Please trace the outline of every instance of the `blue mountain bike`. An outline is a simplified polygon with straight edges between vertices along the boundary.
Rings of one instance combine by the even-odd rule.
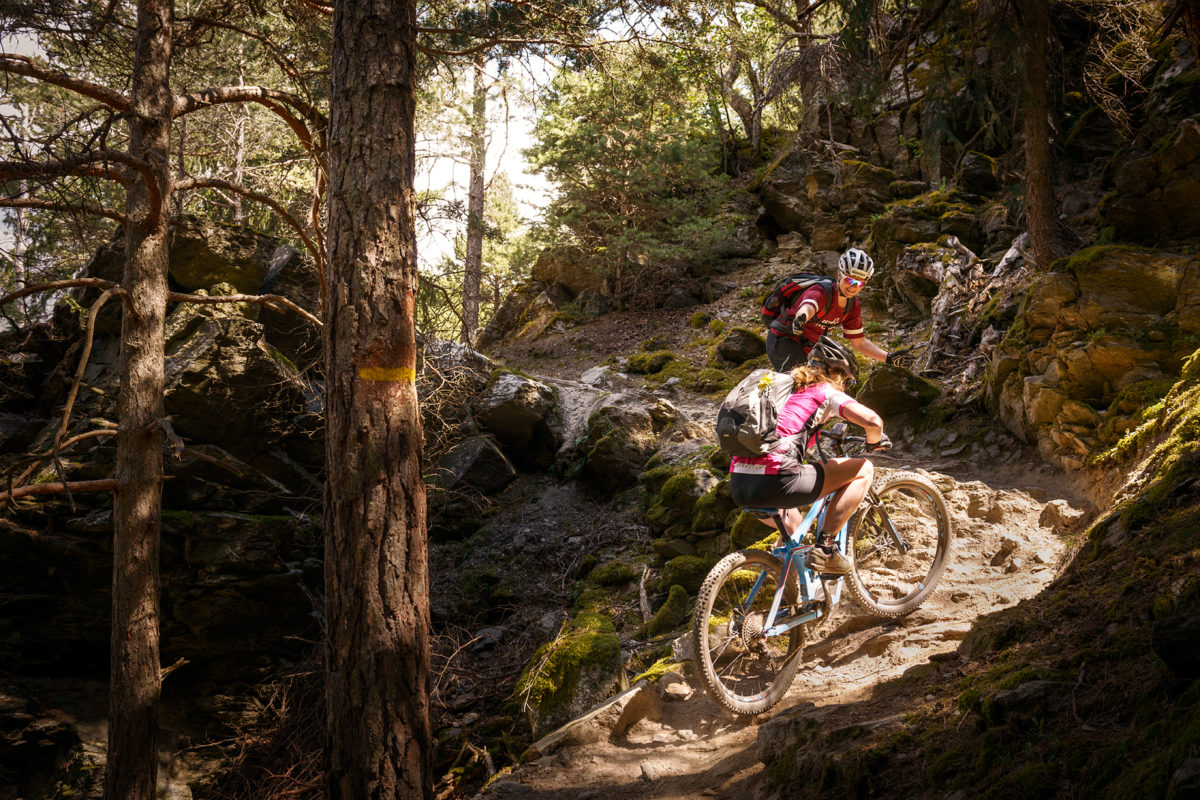
[[[898,617],[913,612],[933,592],[948,562],[951,544],[951,528],[945,500],[932,482],[917,473],[901,472],[877,479],[858,510],[837,534],[838,544],[855,565],[847,576],[820,576],[807,568],[806,561],[832,496],[828,495],[812,505],[797,529],[787,531],[785,544],[772,550],[746,549],[727,555],[710,570],[699,592],[692,622],[692,640],[699,673],[706,690],[716,703],[736,715],[763,714],[782,700],[800,663],[804,638],[826,629],[841,600],[843,587],[865,610],[884,617]],[[845,422],[818,433],[818,450],[824,459],[821,441],[827,438],[838,455],[860,454],[866,439],[848,435]],[[786,530],[779,508],[746,509],[773,518],[780,531]]]

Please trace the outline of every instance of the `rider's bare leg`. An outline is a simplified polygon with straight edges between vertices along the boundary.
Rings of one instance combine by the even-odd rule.
[[[825,481],[824,488],[836,487],[822,526],[822,532],[832,535],[847,521],[861,503],[873,480],[873,467],[870,461],[860,458],[829,459],[825,464]]]
[[[799,509],[793,508],[791,509],[781,509],[780,514],[782,517],[789,534],[797,529],[803,520],[803,515]],[[786,538],[782,532],[774,544],[775,548],[783,546]],[[768,519],[759,518],[759,521],[771,528],[777,527],[772,519]]]

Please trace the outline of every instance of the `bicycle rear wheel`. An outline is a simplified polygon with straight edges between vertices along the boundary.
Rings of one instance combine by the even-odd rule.
[[[779,702],[789,687],[799,664],[804,634],[799,626],[781,635],[763,638],[760,634],[781,580],[782,560],[764,551],[744,550],[727,555],[710,571],[699,592],[693,617],[692,638],[701,678],[708,693],[717,704],[735,714],[748,715],[763,713]],[[794,577],[786,591],[776,619],[787,617],[796,600],[797,584]]]
[[[885,617],[899,617],[915,611],[935,588],[945,568],[951,550],[951,531],[948,511],[944,498],[929,479],[913,473],[898,473],[878,480],[873,490],[880,503],[864,505],[852,521],[849,549],[854,568],[846,581],[852,596],[869,611]]]

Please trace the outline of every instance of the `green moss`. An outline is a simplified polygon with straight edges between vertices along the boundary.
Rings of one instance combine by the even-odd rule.
[[[588,580],[601,586],[610,586],[627,583],[634,578],[634,572],[630,565],[624,562],[614,560],[595,568],[588,577]]]
[[[673,466],[664,465],[652,467],[641,473],[638,477],[639,484],[646,487],[649,492],[655,495],[660,493],[664,484],[676,473],[677,467]]]
[[[695,391],[706,394],[727,394],[740,379],[736,377],[729,371],[718,368],[709,367],[700,370],[690,377],[690,380],[686,381],[687,386]]]
[[[702,328],[710,324],[712,317],[708,312],[702,311],[695,312],[689,317],[688,322],[689,327],[694,328]]]
[[[677,585],[681,586],[691,594],[696,593],[716,559],[712,556],[696,555],[683,555],[672,559],[665,564],[656,585],[663,589]]]
[[[691,467],[681,470],[664,484],[660,493],[659,500],[663,505],[686,511],[691,509],[700,495],[698,490],[700,477],[696,469]]]
[[[1143,248],[1127,245],[1098,245],[1081,249],[1070,256],[1054,262],[1050,268],[1049,272],[1066,272],[1076,275],[1115,252],[1126,252],[1130,253],[1145,252]]]
[[[964,214],[972,214],[975,210],[958,191],[945,189],[938,189],[913,197],[898,199],[888,204],[884,212],[884,216],[900,212],[906,212],[919,219],[938,220],[948,213],[957,212]]]
[[[596,612],[604,611],[610,608],[613,598],[610,590],[598,588],[590,588],[580,593],[573,604],[573,608],[579,611]]]
[[[665,675],[670,673],[679,671],[679,664],[674,661],[672,657],[668,656],[664,656],[656,661],[648,668],[631,679],[630,683],[635,684],[640,681],[645,680],[651,683],[656,683]]]
[[[720,335],[725,329],[727,324],[722,319],[713,319],[708,324],[709,331],[714,335]]]
[[[533,708],[546,715],[570,700],[580,676],[590,667],[618,669],[620,664],[620,645],[612,621],[607,615],[591,611],[581,611],[567,623],[557,638],[538,649],[518,681],[516,691]]]
[[[687,590],[682,585],[674,584],[670,588],[667,600],[639,631],[638,637],[643,638],[656,636],[675,630],[684,624],[687,617],[687,611],[689,595]]]
[[[767,546],[760,549],[765,549],[774,542],[778,535],[774,527],[766,525],[756,517],[744,511],[739,511],[736,518],[731,527],[731,547],[737,549],[755,547],[766,541]]]
[[[661,372],[666,365],[676,359],[675,355],[669,351],[662,350],[653,352],[634,354],[628,358],[626,368],[628,372],[636,374],[653,374]]]
[[[718,485],[697,500],[693,508],[692,521],[692,531],[705,531],[722,529],[726,518],[735,505],[729,496],[723,481],[723,485]]]

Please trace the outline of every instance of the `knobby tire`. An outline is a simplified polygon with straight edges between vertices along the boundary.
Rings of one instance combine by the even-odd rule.
[[[936,587],[946,566],[951,551],[951,531],[949,515],[945,500],[930,480],[916,473],[895,473],[875,481],[874,492],[899,535],[910,547],[907,553],[901,553],[878,508],[866,502],[850,523],[849,552],[855,567],[845,582],[852,597],[869,612],[886,617],[900,617],[915,611]]]
[[[754,635],[762,626],[781,578],[782,560],[764,551],[745,550],[726,555],[708,574],[699,592],[693,617],[692,640],[702,682],[709,695],[719,706],[739,716],[760,714],[777,705],[789,687],[801,660],[804,626],[799,626],[781,635],[763,639]],[[793,576],[777,618],[787,617],[787,603],[795,602],[797,582]],[[749,608],[745,607],[750,589],[759,574],[765,574],[764,582]]]

